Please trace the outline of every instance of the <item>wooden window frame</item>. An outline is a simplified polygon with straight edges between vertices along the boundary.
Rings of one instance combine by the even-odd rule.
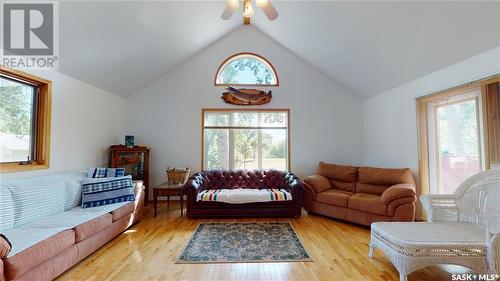
[[[269,60],[262,56],[258,54],[250,52],[241,52],[232,55],[227,58],[221,63],[217,69],[216,74],[215,72],[214,86],[242,86],[263,87],[279,87],[279,80],[278,75],[274,66]],[[270,67],[276,80],[275,84],[230,84],[218,83],[217,78],[218,78],[220,73],[224,66],[235,58],[241,56],[252,56],[261,61],[262,61]]]
[[[204,170],[205,158],[205,112],[240,112],[244,111],[253,112],[287,112],[287,167],[288,171],[291,171],[291,141],[290,137],[291,135],[290,130],[291,132],[290,119],[290,109],[283,108],[259,109],[253,109],[247,108],[243,109],[235,108],[202,108],[201,117],[201,163],[200,170]]]
[[[433,94],[421,97],[416,99],[417,111],[417,115],[419,166],[419,185],[417,191],[417,195],[430,194],[429,155],[428,124],[428,114],[427,107],[428,103],[446,98],[455,96],[476,90],[480,91],[482,110],[481,116],[483,123],[483,133],[482,144],[480,140],[480,145],[483,149],[484,167],[486,170],[490,169],[489,142],[489,125],[487,105],[488,104],[486,90],[487,85],[497,82],[500,82],[500,73],[489,77],[464,84],[448,89],[437,92]]]
[[[21,162],[5,163],[0,163],[0,173],[28,171],[42,169],[48,169],[50,166],[50,138],[51,116],[51,106],[52,82],[28,73],[4,67],[0,67],[0,74],[9,78],[12,79],[33,84],[39,87],[39,91],[36,96],[36,105],[35,116],[36,128],[34,145],[35,147],[35,158],[32,163],[20,165]]]

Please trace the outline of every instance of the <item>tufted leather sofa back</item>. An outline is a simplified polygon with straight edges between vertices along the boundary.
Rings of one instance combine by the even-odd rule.
[[[242,188],[253,188],[257,189],[266,188],[282,188],[292,183],[292,181],[298,181],[299,179],[293,174],[281,171],[273,170],[212,170],[208,171],[204,171],[196,174],[191,177],[190,181],[195,181],[205,189],[218,189],[225,188],[229,189]]]

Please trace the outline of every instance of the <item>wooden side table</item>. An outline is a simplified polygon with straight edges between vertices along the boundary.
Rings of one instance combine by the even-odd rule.
[[[170,196],[179,196],[180,200],[180,206],[181,216],[183,216],[183,202],[184,200],[183,185],[170,185],[166,182],[164,183],[159,185],[153,188],[154,210],[154,217],[156,217],[157,211],[157,205],[158,197],[161,196],[167,196],[167,206],[169,206]]]

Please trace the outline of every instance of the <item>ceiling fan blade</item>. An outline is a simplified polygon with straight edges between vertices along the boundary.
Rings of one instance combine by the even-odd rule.
[[[267,4],[267,5],[260,7],[268,19],[272,21],[273,20],[274,20],[278,17],[278,13],[274,7],[269,1]]]
[[[228,1],[222,14],[221,17],[224,20],[229,20],[232,16],[233,14],[239,6],[238,2],[232,1]]]

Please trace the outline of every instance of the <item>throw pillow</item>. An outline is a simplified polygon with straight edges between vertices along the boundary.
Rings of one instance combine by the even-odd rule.
[[[0,259],[6,258],[11,250],[12,246],[12,245],[8,239],[7,238],[7,237],[2,234],[0,234]]]
[[[116,177],[120,177],[125,176],[125,169],[123,168],[90,168],[88,171],[88,177],[91,178],[97,178]]]
[[[128,201],[135,201],[133,181],[130,175],[127,176],[111,178],[84,178],[82,181],[82,208],[94,207],[111,204]]]

